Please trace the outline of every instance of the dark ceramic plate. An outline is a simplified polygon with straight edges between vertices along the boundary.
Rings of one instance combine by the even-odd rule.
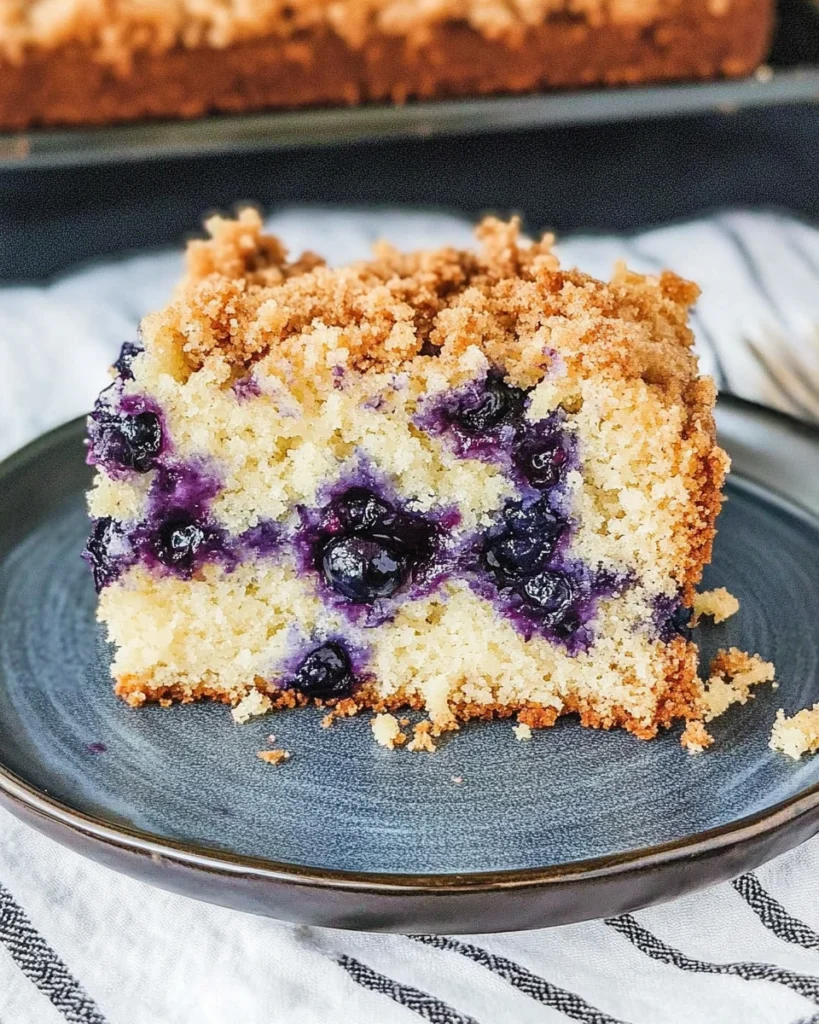
[[[531,928],[631,910],[736,875],[819,831],[819,758],[794,762],[767,749],[776,707],[792,712],[819,699],[819,441],[816,432],[753,406],[722,398],[718,425],[736,466],[707,585],[725,585],[741,599],[741,613],[724,625],[700,630],[706,657],[718,646],[737,645],[775,659],[781,684],[715,722],[716,746],[704,756],[690,757],[679,747],[679,729],[647,744],[623,732],[593,733],[569,719],[518,744],[507,721],[472,725],[442,744],[435,756],[385,751],[374,744],[366,718],[321,730],[319,710],[284,712],[237,727],[223,706],[129,709],[112,697],[108,673],[109,651],[94,624],[95,597],[80,555],[86,529],[82,493],[88,482],[78,421],[52,432],[5,462],[0,474],[0,798],[14,813],[58,840],[116,869],[205,900],[301,922],[355,928],[463,932]],[[272,729],[293,757],[274,769],[255,758]]]

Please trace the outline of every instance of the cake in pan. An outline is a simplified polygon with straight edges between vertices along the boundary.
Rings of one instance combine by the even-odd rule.
[[[136,3],[131,0],[6,0],[0,6],[0,130],[42,125],[102,124],[152,118],[194,117],[209,113],[421,99],[748,75],[765,57],[771,32],[774,0],[445,0],[432,4],[416,0],[162,0]]]

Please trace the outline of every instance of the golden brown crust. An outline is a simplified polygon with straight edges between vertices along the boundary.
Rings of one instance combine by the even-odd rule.
[[[654,738],[660,729],[669,727],[675,720],[697,718],[701,685],[696,674],[696,647],[679,637],[668,645],[666,682],[657,702],[656,716],[649,722],[637,718],[622,707],[607,708],[602,712],[589,701],[570,695],[561,709],[530,703],[516,704],[452,702],[452,729],[462,722],[517,716],[518,721],[533,728],[550,728],[562,715],[577,714],[584,727],[608,730],[621,726],[643,740]],[[326,729],[341,717],[351,717],[363,711],[385,714],[407,709],[420,711],[425,709],[424,699],[419,694],[382,697],[375,688],[364,685],[352,697],[337,701],[310,700],[293,690],[282,690],[257,679],[256,684],[270,698],[272,710],[290,709],[314,704],[329,709],[321,723]],[[155,702],[166,704],[171,701],[187,703],[203,699],[235,704],[241,695],[230,695],[207,682],[156,687],[148,678],[125,677],[116,680],[115,693],[133,707]],[[415,736],[438,735],[443,727],[422,722],[415,730]],[[416,749],[430,749],[425,739],[421,739]]]
[[[542,0],[541,4],[521,6],[454,1],[432,5],[403,3],[400,17],[336,17],[342,5],[311,2],[285,6],[302,14],[279,19],[270,15],[251,28],[231,29],[224,16],[216,30],[162,19],[163,5],[155,5],[161,24],[111,27],[70,21],[53,28],[0,24],[0,127],[9,130],[44,124],[99,124],[162,117],[195,117],[214,111],[234,111],[528,91],[551,88],[734,76],[750,73],[766,54],[772,20],[772,0],[733,0],[718,13],[712,0],[666,0],[605,6],[610,19],[599,16],[600,0],[571,4],[572,16],[565,15],[566,0]],[[145,5],[129,5],[130,17],[144,17]]]

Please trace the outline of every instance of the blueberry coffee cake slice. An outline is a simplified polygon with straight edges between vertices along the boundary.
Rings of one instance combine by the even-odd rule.
[[[588,727],[622,726],[647,739],[674,720],[700,718],[697,649],[687,628],[695,588],[710,554],[728,459],[715,443],[712,381],[698,375],[686,316],[698,288],[671,273],[646,278],[618,266],[607,284],[560,265],[548,237],[533,243],[520,238],[518,222],[483,221],[476,252],[446,248],[405,254],[381,243],[370,261],[332,270],[310,252],[291,262],[278,239],[264,235],[258,214],[247,209],[235,220],[210,220],[208,240],[190,243],[187,272],[171,305],[143,321],[140,345],[126,344],[89,420],[88,458],[98,471],[89,499],[92,526],[86,552],[100,596],[99,616],[116,648],[112,669],[117,694],[130,703],[211,698],[261,709],[318,701],[347,710],[424,709],[436,731],[470,718],[515,715],[524,726],[545,726],[574,711]]]

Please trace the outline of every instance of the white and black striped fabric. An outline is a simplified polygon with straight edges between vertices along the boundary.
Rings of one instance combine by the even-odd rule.
[[[631,915],[539,932],[475,936],[383,936],[295,927],[186,900],[112,873],[56,845],[0,810],[0,1024],[413,1024],[566,1024],[819,1024],[819,840],[718,888]],[[776,213],[729,211],[705,220],[651,230],[635,237],[574,237],[559,246],[565,261],[605,276],[622,256],[637,270],[652,271],[667,265],[704,287],[693,321],[702,362],[722,388],[819,423],[819,229]],[[137,256],[84,269],[47,285],[0,290],[0,456],[89,407],[121,340],[133,335],[139,316],[163,303],[180,267],[179,253]],[[403,246],[471,243],[469,225],[451,217],[426,213],[379,211],[286,210],[271,221],[293,249],[312,248],[339,262],[366,255],[370,241],[383,236]]]

